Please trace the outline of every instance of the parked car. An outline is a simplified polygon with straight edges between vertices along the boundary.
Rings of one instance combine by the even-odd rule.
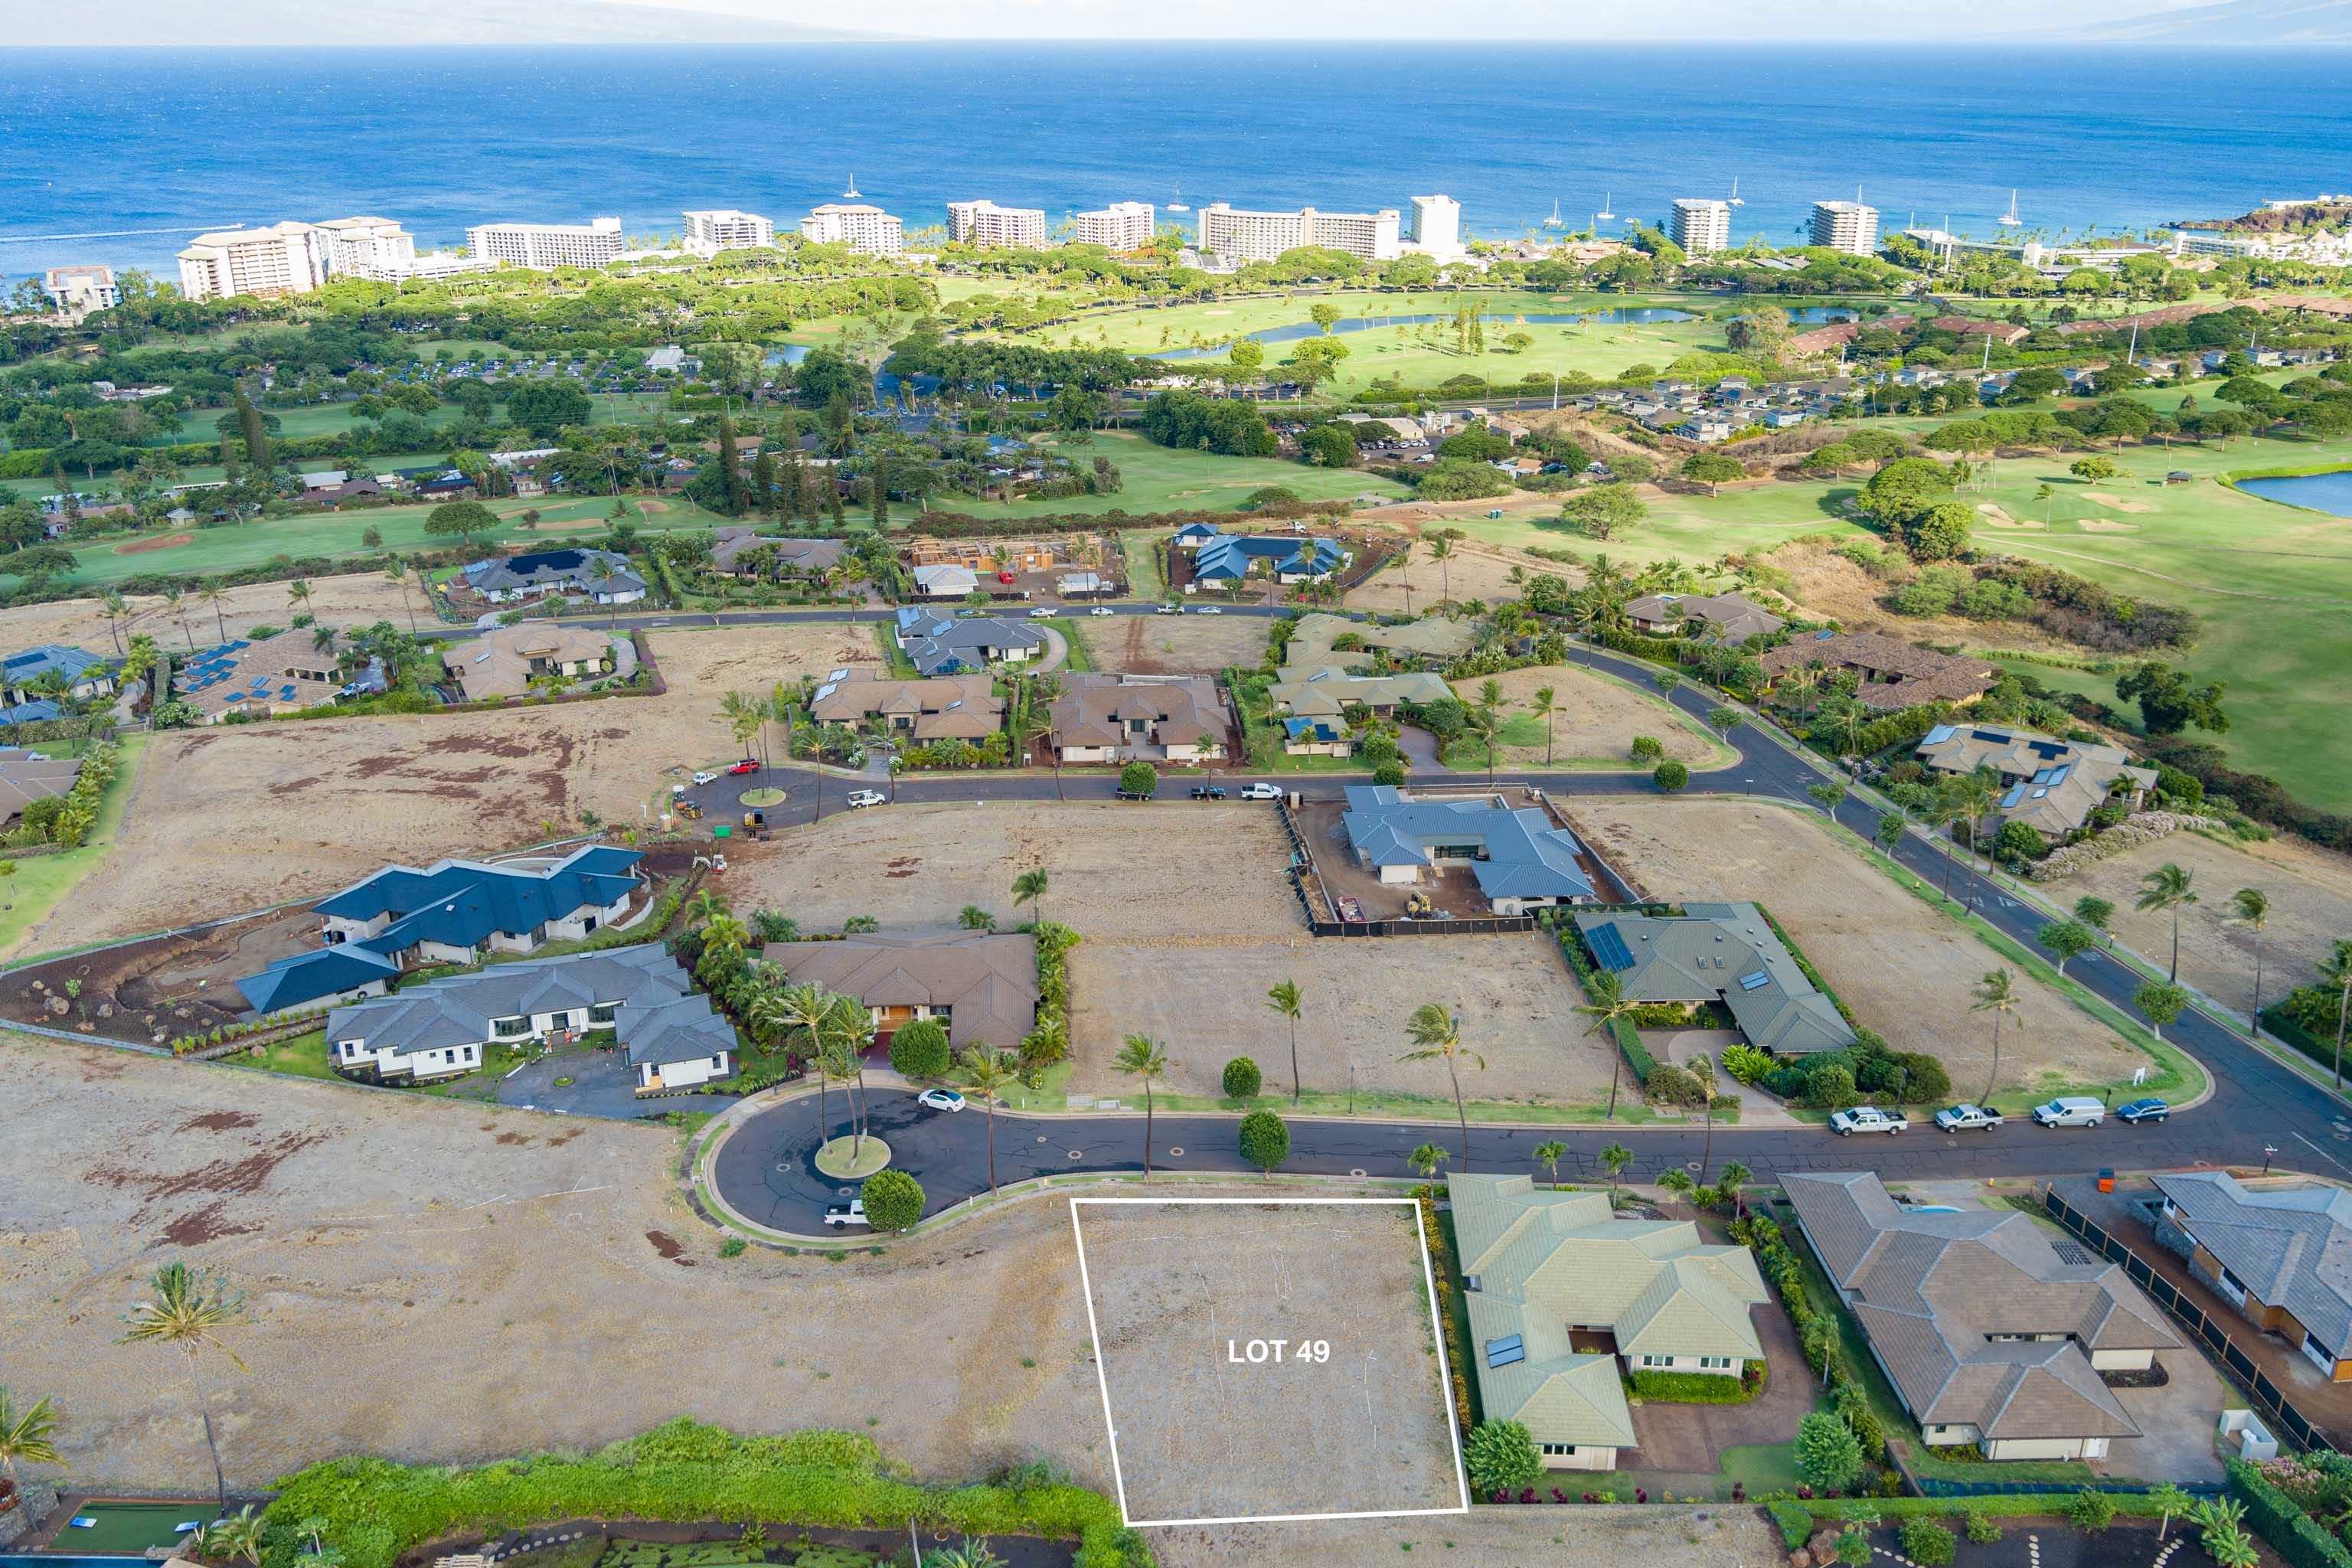
[[[966,1105],[965,1097],[959,1092],[947,1088],[933,1088],[924,1091],[917,1097],[919,1103],[931,1110],[949,1112],[961,1111]]]
[[[867,789],[861,789],[850,793],[847,797],[847,805],[852,808],[863,808],[885,804],[886,796],[882,792]]]
[[[1892,1134],[1898,1134],[1908,1128],[1908,1121],[1905,1117],[1870,1106],[1859,1106],[1833,1113],[1830,1122],[1831,1128],[1842,1136],[1849,1136],[1858,1131]]]
[[[1192,613],[1202,616],[1221,616],[1223,612],[1222,606],[1213,605],[1203,605],[1196,608]]]
[[[1226,787],[1215,785],[1193,785],[1191,790],[1191,798],[1197,800],[1223,800],[1227,798]]]
[[[1097,617],[1108,617],[1115,615],[1115,611],[1108,605],[1097,605],[1088,612],[1091,616]]]
[[[2105,1104],[2098,1099],[2082,1096],[2058,1098],[2034,1108],[2032,1113],[2034,1122],[2046,1127],[2071,1126],[2097,1127],[2107,1113]]]
[[[1118,799],[1126,801],[1149,801],[1154,798],[1155,792],[1147,790],[1142,791],[1131,790],[1121,787],[1116,793]]]
[[[715,771],[698,770],[691,775],[693,784],[697,786],[706,785],[716,782],[721,775]]]
[[[2132,1124],[2145,1121],[2164,1122],[2168,1119],[2169,1104],[2162,1099],[2150,1097],[2134,1100],[2117,1108],[2115,1113],[2119,1120]]]
[[[730,775],[740,775],[757,773],[761,764],[754,759],[746,758],[730,765],[726,772]]]
[[[1959,1103],[1938,1111],[1933,1119],[1937,1128],[1948,1132],[1964,1130],[1990,1130],[2003,1124],[2004,1117],[1988,1108],[1971,1103]]]
[[[865,1226],[869,1224],[862,1199],[854,1199],[847,1203],[829,1205],[824,1214],[824,1222],[828,1227],[841,1228],[855,1225]]]
[[[1042,605],[1033,608],[1029,613],[1030,618],[1051,618],[1058,616],[1058,607],[1052,605]]]
[[[1281,788],[1275,784],[1260,782],[1244,785],[1241,792],[1241,798],[1246,800],[1281,800],[1283,794]]]
[[[1181,605],[1174,604],[1163,604],[1155,607],[1154,613],[1158,615],[1180,615],[1183,613]]]

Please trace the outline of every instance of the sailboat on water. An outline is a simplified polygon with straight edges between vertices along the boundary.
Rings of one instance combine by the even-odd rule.
[[[1557,230],[1564,228],[1565,225],[1560,214],[1559,202],[1557,197],[1550,216],[1543,221],[1543,228]]]
[[[853,174],[848,182],[847,186],[842,194],[843,200],[856,200],[861,199],[861,194],[856,187]]]
[[[1738,194],[1738,179],[1736,175],[1731,185],[1731,191],[1727,205],[1737,208],[1744,205],[1744,202]]]
[[[1618,216],[1609,209],[1613,197],[1613,192],[1605,194],[1603,208],[1593,215],[1596,223],[1614,221]]]
[[[2001,226],[2007,228],[2021,226],[2021,220],[2017,210],[2017,192],[2013,187],[2011,195],[2011,200],[2007,213],[2000,216],[1996,221]]]
[[[1181,187],[1177,187],[1172,190],[1171,198],[1165,208],[1167,212],[1173,214],[1181,213],[1189,213],[1192,209],[1181,200]]]

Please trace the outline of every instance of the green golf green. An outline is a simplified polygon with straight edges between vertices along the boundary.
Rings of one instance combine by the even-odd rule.
[[[215,1504],[198,1501],[92,1501],[82,1504],[71,1517],[96,1521],[90,1527],[78,1527],[70,1521],[56,1534],[51,1550],[97,1554],[140,1553],[153,1546],[173,1545],[187,1532],[182,1526],[210,1521],[218,1512]]]

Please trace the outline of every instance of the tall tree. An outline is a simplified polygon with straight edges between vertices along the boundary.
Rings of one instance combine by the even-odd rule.
[[[1554,717],[1561,710],[1557,701],[1557,689],[1549,685],[1535,689],[1528,710],[1531,715],[1542,721],[1546,727],[1546,766],[1550,766],[1553,761]]]
[[[1613,1121],[1624,1054],[1616,1037],[1616,1026],[1640,1005],[1636,999],[1625,995],[1621,976],[1613,971],[1599,970],[1588,988],[1589,1002],[1575,1010],[1593,1019],[1593,1032],[1601,1037],[1612,1060],[1612,1070],[1606,1120]]]
[[[1450,558],[1454,550],[1452,539],[1441,534],[1431,539],[1428,546],[1431,558],[1441,565],[1442,576],[1441,604],[1450,603]]]
[[[1979,1103],[1990,1107],[1998,1073],[2002,1021],[2017,1013],[2020,999],[2015,995],[2011,972],[2004,967],[1987,972],[1975,990],[1970,1010],[1974,1012],[1991,1012],[1993,1023],[1991,1059],[1985,1093]]]
[[[21,1407],[14,1404],[7,1387],[0,1386],[0,1461],[21,1497],[20,1464],[57,1464],[59,1458],[53,1437],[58,1424],[53,1403],[47,1395]]]
[[[1297,1035],[1303,1010],[1301,990],[1294,980],[1285,979],[1267,991],[1268,1005],[1285,1018],[1288,1024],[1294,1081],[1294,1107],[1299,1103],[1301,1092]]]
[[[1413,1048],[1399,1056],[1402,1063],[1440,1058],[1445,1062],[1457,1107],[1457,1118],[1462,1142],[1461,1169],[1468,1171],[1470,1164],[1465,1107],[1459,1077],[1459,1064],[1465,1059],[1481,1071],[1486,1067],[1484,1057],[1467,1048],[1462,1037],[1459,1018],[1441,1005],[1432,1001],[1417,1007],[1407,1021],[1406,1035]]]
[[[1166,1075],[1171,1065],[1163,1047],[1142,1034],[1131,1034],[1126,1037],[1112,1064],[1118,1071],[1142,1080],[1147,1100],[1147,1116],[1143,1166],[1144,1179],[1148,1182],[1150,1174],[1154,1102],[1153,1084]]]
[[[265,419],[250,400],[241,382],[233,388],[234,406],[247,463],[257,471],[267,471],[270,463],[270,452]]]
[[[720,469],[720,491],[726,511],[729,516],[740,515],[745,506],[745,487],[735,426],[730,416],[721,416],[718,434],[718,460]]]
[[[1042,900],[1049,886],[1049,876],[1042,866],[1029,868],[1017,874],[1010,887],[1015,909],[1026,902],[1034,908],[1037,923],[1045,923]]]
[[[2338,1026],[2336,1037],[2334,1058],[2334,1080],[2339,1093],[2343,1087],[2343,1057],[2348,1019],[2352,1019],[2352,940],[2337,939],[2328,955],[2318,965],[2319,979],[2338,991]]]
[[[1559,1163],[1569,1152],[1569,1146],[1559,1140],[1552,1139],[1538,1144],[1531,1152],[1533,1159],[1547,1170],[1551,1185],[1555,1191],[1559,1188]]]
[[[967,1048],[959,1058],[971,1093],[981,1100],[987,1116],[987,1153],[990,1186],[992,1196],[998,1190],[994,1153],[993,1117],[1003,1090],[1018,1079],[1017,1063],[1012,1053],[975,1047]]]
[[[2181,910],[2200,900],[2193,889],[2193,874],[2175,863],[2167,862],[2143,879],[2134,907],[2138,911],[2169,910],[2171,918],[2171,954],[2168,983],[2177,984],[2179,956],[2179,925]]]
[[[197,1404],[205,1440],[215,1470],[219,1504],[224,1512],[227,1506],[226,1480],[201,1363],[203,1352],[218,1352],[240,1373],[249,1370],[221,1335],[242,1319],[246,1308],[243,1294],[230,1291],[218,1277],[200,1275],[184,1262],[175,1261],[159,1268],[150,1279],[151,1298],[134,1306],[128,1317],[128,1330],[118,1342],[155,1344],[181,1351]]]
[[[1610,1179],[1612,1198],[1623,1172],[1635,1160],[1633,1150],[1612,1141],[1598,1152],[1597,1158]]]
[[[2271,907],[2266,892],[2248,886],[2236,890],[2231,900],[2234,918],[2252,931],[2254,938],[2254,980],[2250,1025],[2250,1037],[2257,1037],[2260,1032],[2263,973],[2263,966],[2262,932],[2266,924]]]

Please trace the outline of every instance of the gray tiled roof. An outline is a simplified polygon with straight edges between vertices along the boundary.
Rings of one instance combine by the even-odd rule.
[[[325,1029],[329,1043],[361,1038],[372,1048],[389,1047],[400,1054],[492,1040],[494,1020],[616,1004],[616,1036],[632,1066],[709,1056],[736,1047],[732,1026],[711,1012],[708,998],[694,993],[684,970],[656,943],[585,954],[504,964],[407,987],[389,996],[334,1009]]]
[[[2157,1175],[2156,1185],[2179,1212],[2181,1226],[2262,1302],[2283,1307],[2339,1358],[2352,1352],[2352,1193],[2323,1184],[2251,1189],[2222,1171]]]
[[[2140,1436],[2139,1428],[2091,1367],[2089,1351],[2176,1349],[2182,1342],[2113,1264],[2068,1262],[2029,1216],[2015,1211],[1916,1212],[1896,1204],[1874,1173],[1784,1175],[1783,1186],[1806,1234],[1915,1417],[1926,1424],[1972,1426],[1990,1440]]]
[[[1684,917],[1580,914],[1576,923],[1605,966],[1618,973],[1626,997],[1645,1002],[1723,1002],[1752,1045],[1782,1055],[1843,1049],[1857,1038],[1832,1000],[1814,986],[1754,903],[1686,904]],[[1609,962],[1605,931],[1612,931],[1632,963],[1629,969]]]
[[[957,1048],[973,1045],[1013,1049],[1035,1024],[1035,938],[1028,935],[958,931],[910,936],[861,935],[833,941],[767,944],[762,958],[782,967],[793,984],[815,984],[873,1006],[921,1005],[950,1008],[950,1040]]]

